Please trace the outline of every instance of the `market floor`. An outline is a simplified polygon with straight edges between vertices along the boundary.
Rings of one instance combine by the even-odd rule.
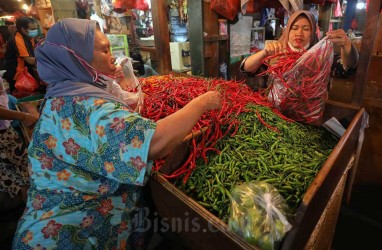
[[[332,245],[332,249],[336,250],[369,249],[382,249],[382,201],[381,197],[382,191],[382,186],[354,186],[350,203],[349,205],[343,204],[341,208]]]

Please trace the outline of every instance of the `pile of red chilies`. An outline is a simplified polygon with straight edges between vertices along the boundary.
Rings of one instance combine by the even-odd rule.
[[[327,41],[322,41],[322,46],[317,47],[314,51],[301,57],[306,51],[297,52],[289,49],[283,53],[276,54],[265,59],[264,62],[269,68],[259,75],[271,74],[288,90],[286,94],[281,94],[273,98],[282,98],[279,108],[282,113],[293,120],[306,123],[313,123],[322,115],[324,103],[327,98],[327,94],[326,89],[331,67],[330,55],[332,54],[333,48],[331,42]],[[271,89],[271,94],[275,94],[272,90],[272,84],[264,93],[268,94]],[[277,61],[273,64],[269,64],[273,60]],[[278,88],[273,88],[276,93]]]
[[[241,81],[228,81],[217,79],[165,75],[139,79],[142,85],[142,89],[145,94],[144,109],[141,116],[157,121],[175,112],[185,106],[189,101],[206,92],[212,90],[219,91],[222,95],[222,108],[219,110],[209,111],[203,114],[201,118],[194,127],[193,132],[199,131],[203,128],[209,128],[202,134],[202,138],[196,142],[195,138],[192,139],[192,148],[188,158],[183,165],[170,175],[165,176],[168,178],[174,178],[184,175],[183,181],[186,182],[196,165],[196,159],[202,157],[207,163],[207,151],[213,151],[220,153],[215,147],[218,140],[226,135],[234,136],[238,130],[239,122],[236,118],[241,112],[245,111],[245,106],[249,103],[253,103],[261,105],[270,106],[266,99],[259,93],[254,92]],[[154,171],[158,171],[164,163],[165,159],[154,161]],[[274,128],[267,124],[259,117],[260,120],[269,128],[274,130]],[[276,110],[274,111],[282,117],[286,119]]]

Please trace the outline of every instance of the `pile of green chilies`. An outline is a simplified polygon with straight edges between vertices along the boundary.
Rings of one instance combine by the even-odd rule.
[[[216,145],[221,154],[208,153],[208,164],[202,159],[197,159],[196,167],[185,184],[179,178],[175,182],[176,186],[222,220],[228,223],[230,202],[230,191],[237,185],[245,181],[262,180],[274,185],[287,202],[291,210],[291,215],[295,214],[308,187],[315,177],[337,142],[329,133],[321,128],[295,123],[287,122],[272,112],[270,108],[258,105],[247,105],[249,109],[237,116],[241,123],[237,132],[233,137],[228,136],[221,138]],[[261,119],[270,126],[264,126]]]

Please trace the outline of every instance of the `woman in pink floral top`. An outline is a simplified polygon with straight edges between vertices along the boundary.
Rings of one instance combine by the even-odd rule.
[[[142,245],[131,245],[131,236],[140,222],[132,218],[139,202],[142,187],[146,182],[152,166],[152,160],[167,155],[189,132],[205,110],[220,108],[221,104],[220,94],[216,92],[207,92],[192,101],[180,111],[157,122],[146,119],[135,113],[123,102],[106,91],[107,83],[99,80],[115,73],[114,59],[110,52],[108,39],[97,29],[94,21],[79,19],[64,19],[53,26],[49,31],[45,43],[36,49],[37,66],[40,76],[49,86],[40,120],[36,125],[28,153],[31,166],[31,185],[28,195],[27,207],[19,223],[13,244],[13,249],[134,249]]]

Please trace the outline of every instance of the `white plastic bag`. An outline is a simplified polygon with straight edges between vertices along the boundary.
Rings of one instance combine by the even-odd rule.
[[[113,95],[114,95],[125,101],[125,103],[131,107],[134,111],[140,113],[143,106],[144,98],[144,94],[142,91],[140,83],[134,74],[134,70],[132,65],[131,58],[125,57],[120,57],[116,59],[116,63],[121,66],[123,71],[124,77],[119,83],[114,82],[112,86]]]
[[[252,182],[242,184],[234,188],[231,194],[231,212],[228,224],[228,230],[237,234],[244,238],[248,243],[256,245],[265,250],[273,249],[277,249],[278,245],[282,240],[284,236],[293,226],[287,221],[288,207],[286,202],[276,189],[271,185],[265,182],[259,181],[250,181]]]

